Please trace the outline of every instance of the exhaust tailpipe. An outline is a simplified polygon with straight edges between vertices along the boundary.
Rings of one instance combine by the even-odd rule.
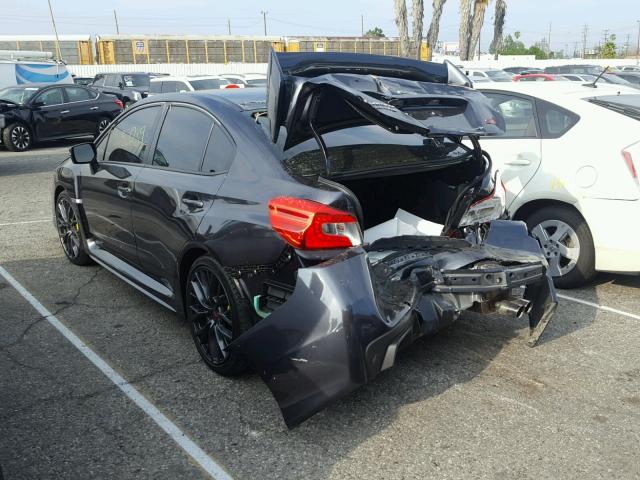
[[[524,299],[516,298],[508,299],[496,302],[495,307],[498,314],[520,318],[525,314],[529,313],[532,307],[532,303]]]

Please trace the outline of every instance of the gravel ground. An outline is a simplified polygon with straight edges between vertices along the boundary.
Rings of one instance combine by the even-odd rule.
[[[234,478],[287,479],[476,479],[480,478],[585,479],[640,478],[640,362],[638,357],[640,300],[638,276],[601,275],[591,286],[561,293],[633,314],[616,314],[565,298],[537,348],[526,347],[527,321],[468,314],[446,331],[418,342],[402,355],[397,364],[370,384],[291,431],[286,429],[274,400],[255,374],[229,380],[211,373],[198,358],[186,325],[101,267],[74,267],[64,257],[51,221],[51,171],[65,157],[70,143],[52,143],[20,155],[0,149],[0,264],[65,325],[136,388]],[[206,474],[162,430],[38,313],[14,288],[0,278],[0,463],[5,479],[150,478],[208,478]]]

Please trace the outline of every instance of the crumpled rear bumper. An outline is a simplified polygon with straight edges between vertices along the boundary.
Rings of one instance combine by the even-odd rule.
[[[294,292],[283,305],[233,342],[229,348],[244,356],[263,379],[279,404],[286,424],[291,428],[372,379],[381,371],[393,365],[397,351],[420,336],[438,331],[456,320],[463,310],[480,298],[524,286],[524,297],[533,302],[530,314],[531,344],[535,343],[551,318],[557,302],[551,280],[546,273],[546,264],[537,247],[526,240],[511,242],[516,249],[492,246],[490,233],[484,245],[472,246],[462,240],[432,239],[437,244],[405,253],[411,258],[394,255],[390,261],[373,263],[371,251],[355,248],[331,260],[310,268],[300,269]],[[486,269],[466,268],[471,260],[490,259],[493,263]],[[522,235],[511,228],[518,222],[504,222],[495,229],[508,228],[516,238]],[[415,238],[405,243],[416,246],[429,241],[424,238]]]

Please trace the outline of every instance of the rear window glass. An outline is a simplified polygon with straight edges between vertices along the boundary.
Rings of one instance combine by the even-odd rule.
[[[327,170],[324,158],[315,140],[308,140],[288,150],[284,163],[286,168],[296,174],[304,176],[330,175],[336,177],[400,167],[417,167],[441,163],[448,164],[466,160],[468,156],[469,150],[445,138],[426,138],[419,135],[390,133],[377,126],[370,125],[332,132],[322,136],[327,146],[330,162],[330,171]]]
[[[600,106],[635,119],[640,121],[640,94],[629,94],[627,95],[616,95],[595,97],[587,100],[590,102]]]

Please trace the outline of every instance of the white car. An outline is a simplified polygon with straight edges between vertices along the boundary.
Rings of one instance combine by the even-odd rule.
[[[245,87],[266,87],[267,83],[267,77],[265,74],[253,73],[247,73],[245,74],[222,74],[221,77],[225,78],[231,82]]]
[[[204,90],[233,88],[228,80],[219,76],[210,75],[206,76],[161,76],[150,79],[149,96],[157,94],[164,93],[189,92],[199,90]]]
[[[473,83],[498,82],[512,82],[514,76],[502,70],[493,68],[470,68],[464,70],[467,76]]]
[[[618,70],[630,72],[640,72],[640,66],[636,65],[634,66],[628,65],[624,65],[626,66],[620,66],[616,67]]]
[[[505,136],[482,138],[482,146],[491,156],[495,169],[500,171],[507,195],[506,202],[509,216],[525,221],[533,235],[538,239],[549,261],[556,286],[566,288],[575,287],[591,279],[597,271],[640,273],[640,193],[639,181],[640,163],[640,95],[637,90],[599,82],[596,89],[573,82],[515,83],[483,84],[480,89],[490,100],[505,122]]]

